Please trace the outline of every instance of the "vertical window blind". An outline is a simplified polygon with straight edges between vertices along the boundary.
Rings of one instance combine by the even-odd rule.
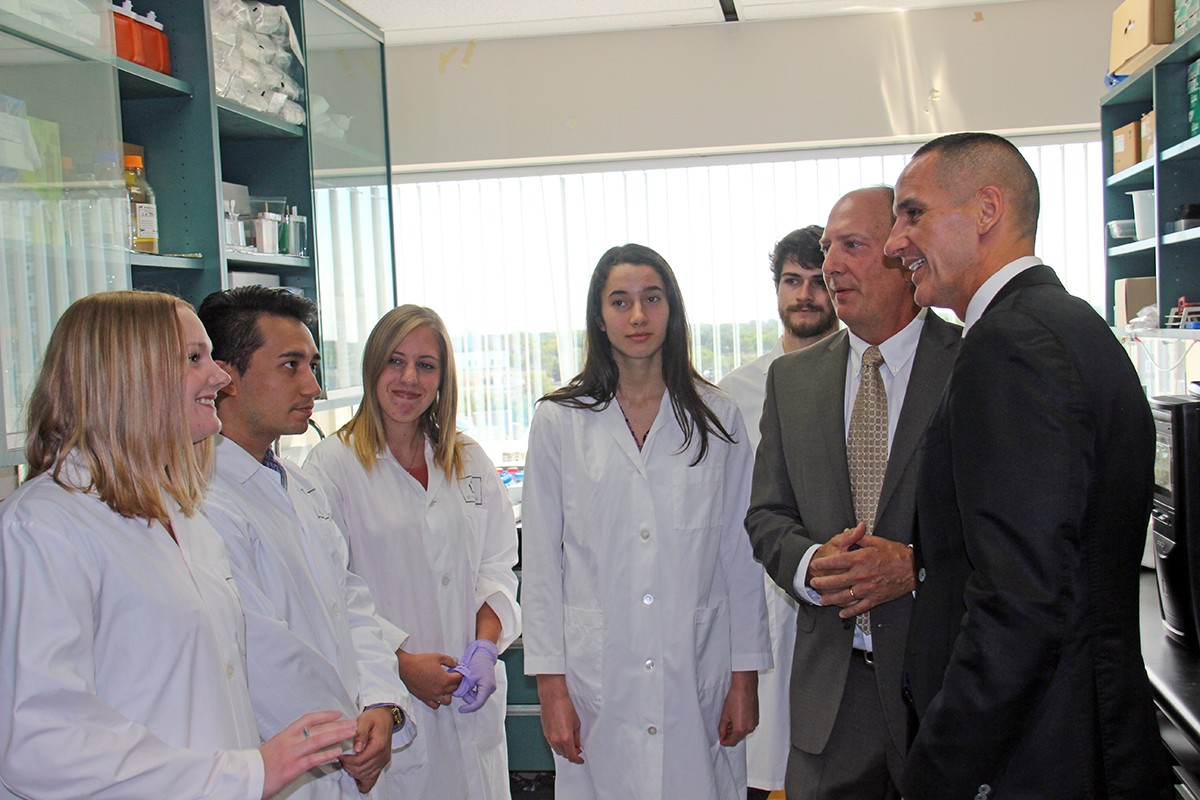
[[[674,268],[681,285],[691,328],[694,365],[713,382],[772,347],[779,330],[768,256],[778,238],[801,226],[823,223],[839,196],[858,187],[893,183],[916,146],[905,152],[896,148],[829,153],[825,151],[741,163],[691,159],[677,163],[632,164],[610,168],[584,168],[559,174],[458,176],[399,184],[394,188],[397,299],[430,306],[443,316],[454,340],[460,388],[459,424],[501,462],[520,462],[535,400],[577,373],[583,360],[584,307],[590,274],[601,253],[613,245],[636,241],[658,250]],[[1038,176],[1043,197],[1036,253],[1057,270],[1069,290],[1099,308],[1104,297],[1100,148],[1098,141],[1018,144]]]

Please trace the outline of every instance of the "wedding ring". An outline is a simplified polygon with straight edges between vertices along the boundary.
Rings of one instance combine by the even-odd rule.
[[[303,731],[303,735],[305,739],[309,739],[310,737],[310,732],[308,728],[304,726]]]
[[[853,590],[853,586],[849,587],[849,593],[852,599],[857,599]]]

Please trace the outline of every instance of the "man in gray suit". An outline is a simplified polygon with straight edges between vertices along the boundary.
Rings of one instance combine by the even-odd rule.
[[[916,306],[908,273],[883,250],[893,222],[891,188],[879,187],[850,192],[834,205],[822,241],[825,279],[845,329],[816,345],[777,359],[769,370],[747,527],[755,554],[775,582],[800,600],[790,691],[791,741],[785,793],[806,800],[897,798],[907,734],[907,711],[901,695],[901,672],[916,575],[910,546],[915,520],[915,492],[919,441],[939,401],[957,352],[961,329]]]

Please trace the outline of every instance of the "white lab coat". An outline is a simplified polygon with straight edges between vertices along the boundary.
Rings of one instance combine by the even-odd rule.
[[[204,514],[225,541],[246,614],[250,692],[262,737],[270,737],[303,713],[334,708],[353,720],[367,704],[397,703],[410,713],[413,703],[398,675],[393,645],[404,635],[377,616],[365,582],[349,571],[346,544],[333,521],[325,495],[295,464],[286,464],[289,485],[285,491],[278,476],[233,441],[218,436],[215,475],[205,502]],[[283,796],[290,798],[362,798],[351,775],[328,765],[301,776]],[[404,747],[414,738],[413,724],[408,724],[393,736],[393,747]],[[371,797],[387,797],[379,789]]]
[[[758,688],[760,715],[759,726],[746,740],[748,785],[761,789],[782,790],[784,786],[787,759],[790,748],[789,689],[793,650],[795,645],[797,609],[796,601],[763,572],[773,664],[773,668],[760,672]],[[785,352],[780,339],[771,351],[729,373],[718,385],[734,399],[746,423],[746,436],[752,450],[756,452],[760,439],[760,423],[765,394],[766,374],[771,363]]]
[[[368,472],[339,437],[329,436],[312,450],[304,465],[329,493],[334,516],[350,542],[351,565],[371,587],[381,615],[408,632],[407,652],[442,652],[457,660],[475,637],[476,612],[486,601],[500,618],[503,632],[498,648],[502,651],[520,634],[521,620],[516,600],[517,580],[513,570],[517,557],[517,539],[511,503],[491,461],[476,443],[463,435],[466,447],[463,477],[450,480],[433,463],[433,451],[426,441],[425,460],[430,473],[427,491],[386,451],[378,456],[374,469]],[[504,723],[507,681],[502,661],[497,664],[497,691],[478,712],[458,714],[462,699],[435,710],[415,702],[418,726],[426,743],[427,760],[422,764],[399,753],[388,779],[392,795],[437,800],[493,800],[510,797]]]
[[[94,495],[68,491],[44,474],[24,485],[4,503],[0,521],[0,570],[3,598],[0,608],[0,776],[9,789],[0,788],[0,797],[30,797],[42,800],[160,800],[164,798],[260,799],[265,775],[245,676],[243,619],[222,542],[202,518],[171,515],[178,545],[161,525],[118,516]],[[87,482],[81,462],[67,465],[77,486]]]
[[[556,797],[562,799],[685,798],[692,800],[741,800],[745,793],[744,753],[720,746],[717,727],[733,671],[756,670],[771,666],[761,573],[753,559],[743,523],[751,476],[751,454],[738,410],[723,392],[701,385],[701,395],[735,439],[734,445],[710,435],[706,460],[692,467],[699,436],[682,452],[683,435],[666,394],[640,453],[615,400],[599,412],[543,401],[535,413],[530,430],[522,508],[523,533],[522,556],[525,664],[527,674],[563,674],[582,725],[583,766],[556,757]]]

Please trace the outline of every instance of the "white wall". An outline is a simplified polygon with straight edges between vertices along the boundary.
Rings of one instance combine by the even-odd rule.
[[[1113,0],[1029,0],[1004,4],[816,19],[692,26],[655,30],[387,48],[388,106],[393,163],[413,170],[454,164],[505,163],[716,150],[775,149],[908,137],[916,140],[955,130],[1069,129],[1098,125]]]

